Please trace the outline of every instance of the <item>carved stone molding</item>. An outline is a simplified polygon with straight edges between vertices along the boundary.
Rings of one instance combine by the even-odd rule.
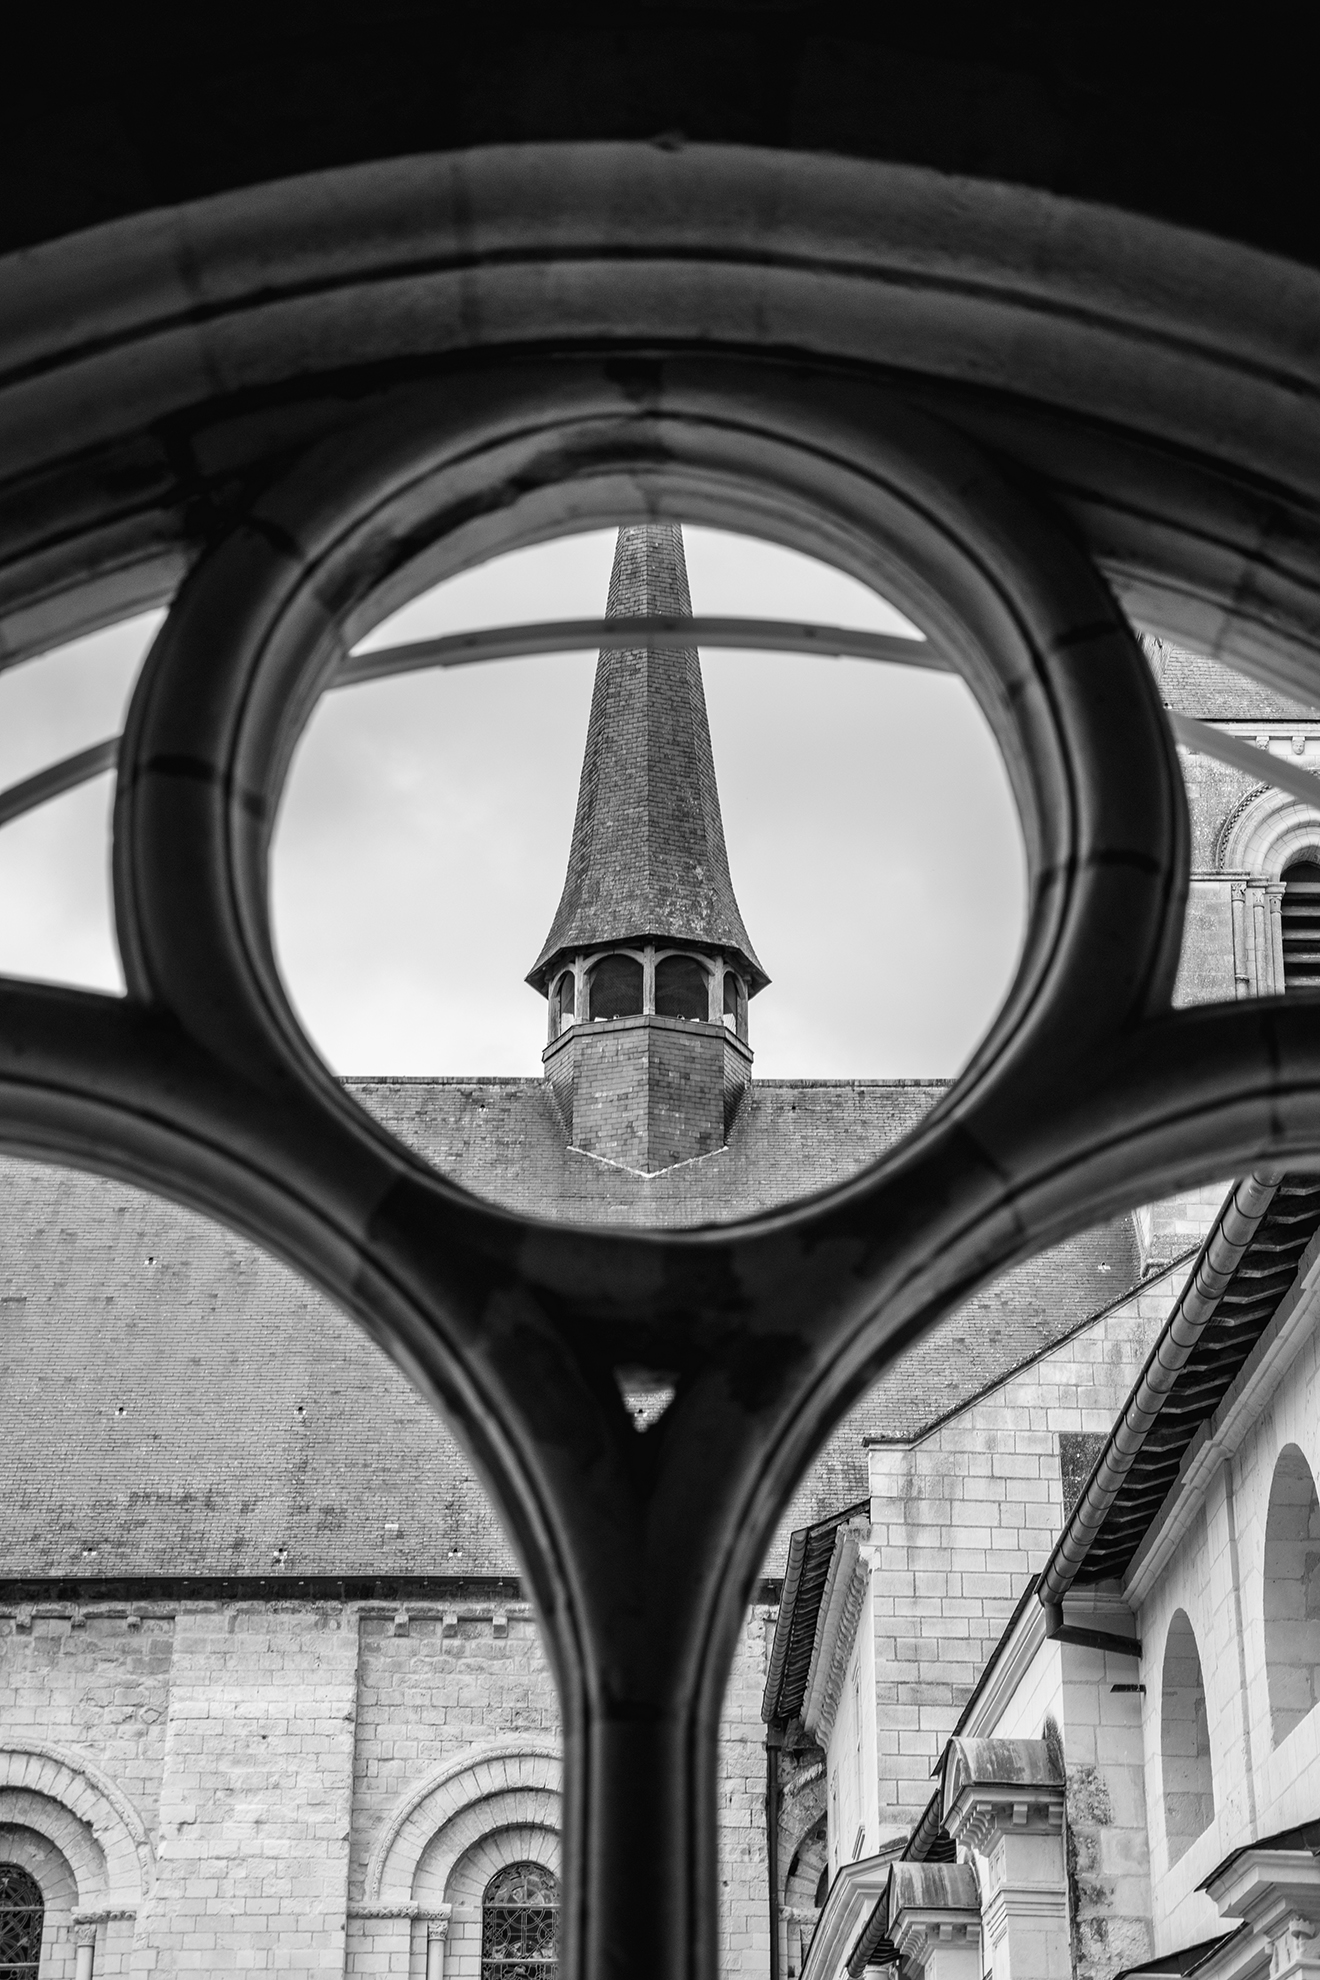
[[[823,1746],[828,1744],[869,1581],[871,1567],[861,1548],[870,1526],[865,1521],[854,1521],[837,1532],[818,1617],[802,1712],[803,1723],[809,1734]]]

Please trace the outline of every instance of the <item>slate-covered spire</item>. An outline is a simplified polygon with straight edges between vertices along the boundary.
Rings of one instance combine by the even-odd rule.
[[[670,941],[724,951],[742,961],[752,993],[768,983],[746,933],[730,879],[698,652],[694,646],[602,650],[599,656],[566,881],[549,936],[527,981],[544,992],[556,962],[566,954],[621,942]],[[619,530],[606,616],[692,615],[681,530],[675,523],[627,526]]]

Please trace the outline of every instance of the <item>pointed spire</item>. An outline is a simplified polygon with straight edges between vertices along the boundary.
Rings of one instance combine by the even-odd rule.
[[[544,991],[556,961],[567,953],[608,944],[655,939],[718,949],[742,959],[753,992],[768,983],[744,928],[729,872],[698,652],[691,646],[647,649],[602,649],[599,656],[565,887],[549,936],[527,981]],[[692,615],[680,526],[648,523],[619,530],[606,616]]]

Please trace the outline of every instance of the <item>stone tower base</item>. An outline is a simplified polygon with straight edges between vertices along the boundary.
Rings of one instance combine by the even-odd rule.
[[[635,1170],[652,1173],[716,1150],[723,1145],[751,1073],[752,1053],[723,1023],[680,1020],[651,1014],[574,1024],[547,1048],[542,1059],[574,1147]]]

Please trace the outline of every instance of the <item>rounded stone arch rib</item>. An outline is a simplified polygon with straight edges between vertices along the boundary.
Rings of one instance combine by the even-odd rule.
[[[411,1901],[416,1875],[424,1853],[434,1855],[433,1846],[440,1841],[446,1880],[454,1863],[487,1831],[522,1823],[558,1828],[561,1764],[558,1749],[548,1743],[522,1741],[494,1744],[476,1750],[433,1771],[399,1797],[371,1851],[364,1884],[364,1900],[368,1905]]]
[[[1247,793],[1221,825],[1216,853],[1216,869],[1225,874],[1253,874],[1275,882],[1284,877],[1284,869],[1299,860],[1320,858],[1320,779],[1315,808],[1271,786],[1262,785]]]
[[[1279,1454],[1272,1477],[1265,1531],[1263,1595],[1266,1668],[1273,1744],[1278,1746],[1313,1709],[1320,1694],[1320,1499],[1309,1463],[1297,1444],[1289,1443]]]
[[[1166,1638],[1162,1677],[1160,1735],[1163,1804],[1169,1864],[1176,1863],[1214,1821],[1215,1809],[1206,1694],[1195,1633],[1186,1611],[1179,1608],[1173,1618]]]
[[[40,1741],[7,1737],[0,1749],[0,1809],[8,1801],[27,1812],[12,1816],[48,1835],[68,1861],[78,1884],[79,1904],[95,1902],[132,1914],[150,1893],[154,1880],[154,1855],[145,1825],[130,1801],[109,1777],[82,1757]],[[78,1819],[74,1824],[62,1819],[67,1813]],[[56,1807],[42,1820],[42,1809]]]

